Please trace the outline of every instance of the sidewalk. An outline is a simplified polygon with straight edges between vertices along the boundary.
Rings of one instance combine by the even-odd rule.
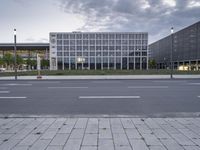
[[[170,79],[170,75],[82,75],[70,76],[66,76],[62,75],[64,76],[42,76],[42,79],[45,80],[58,80],[56,79],[63,80],[75,80],[80,79],[78,80],[89,79],[104,79],[102,80],[111,79]],[[173,75],[173,78],[176,79],[200,79],[200,75]],[[18,76],[18,79],[21,80],[37,80],[37,76]],[[0,80],[14,80],[14,79],[13,75],[12,77],[0,77]]]
[[[10,149],[15,150],[63,150],[113,150],[184,150],[200,150],[200,118],[128,118],[10,118],[6,119],[0,118],[0,150],[6,150]]]

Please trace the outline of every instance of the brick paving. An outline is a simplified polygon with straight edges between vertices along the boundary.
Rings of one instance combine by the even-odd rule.
[[[200,118],[6,118],[8,119],[0,118],[0,150],[76,150],[200,150]]]

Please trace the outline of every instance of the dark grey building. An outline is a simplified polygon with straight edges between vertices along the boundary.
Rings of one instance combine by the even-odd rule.
[[[61,33],[55,32],[57,33],[50,33],[50,69],[52,70],[63,69],[61,70],[70,69],[68,70],[75,69],[115,69],[113,70],[120,69],[147,69],[148,67],[148,53],[147,55],[148,49],[148,33],[144,32],[83,32],[67,32]]]
[[[150,59],[154,59],[155,60],[157,64],[157,68],[160,69],[170,68],[170,61],[171,49],[173,54],[172,58],[173,66],[174,69],[183,70],[200,70],[200,21],[196,23],[177,32],[172,35],[170,35],[156,42],[149,45],[149,55]]]

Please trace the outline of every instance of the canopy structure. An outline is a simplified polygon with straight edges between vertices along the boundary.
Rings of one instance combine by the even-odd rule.
[[[17,50],[49,50],[49,43],[17,43]],[[3,50],[10,50],[14,49],[14,43],[0,43],[0,51]]]

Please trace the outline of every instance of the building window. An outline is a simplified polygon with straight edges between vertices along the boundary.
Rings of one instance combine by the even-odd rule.
[[[82,34],[77,34],[76,37],[78,39],[82,39]]]
[[[57,52],[57,56],[62,56],[62,52]]]
[[[64,45],[69,45],[69,40],[64,40]]]
[[[57,34],[57,39],[62,39],[62,34]]]
[[[57,40],[57,45],[62,45],[62,40]]]
[[[121,34],[116,34],[116,39],[121,39]]]
[[[83,34],[83,39],[89,39],[89,38],[88,34]]]
[[[70,34],[70,39],[75,39],[75,34]]]
[[[109,34],[109,39],[115,39],[115,35],[113,34]]]
[[[91,39],[95,39],[95,34],[90,34],[89,37]]]
[[[64,34],[63,37],[65,39],[69,39],[69,34]]]

